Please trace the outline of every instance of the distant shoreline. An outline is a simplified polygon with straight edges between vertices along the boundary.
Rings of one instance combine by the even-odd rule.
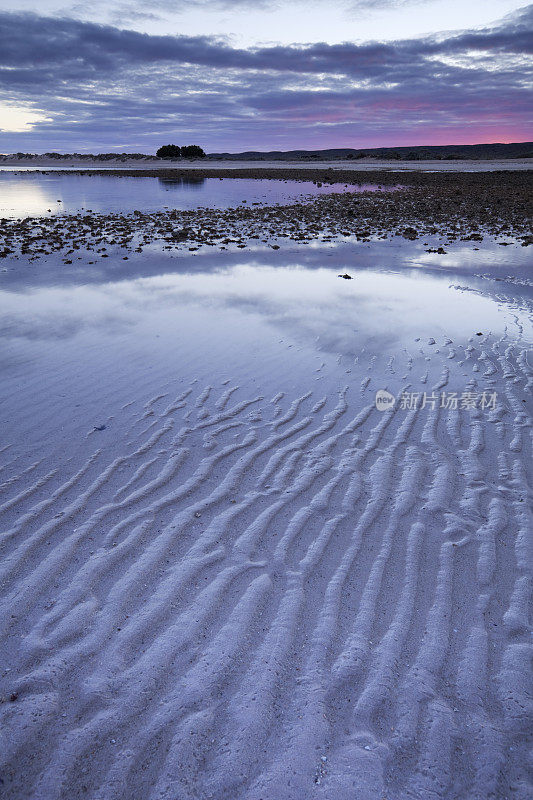
[[[357,160],[297,161],[251,161],[200,159],[187,161],[147,160],[115,161],[61,160],[37,157],[30,159],[0,158],[0,171],[44,171],[93,174],[110,174],[140,176],[177,176],[184,174],[200,177],[285,178],[296,180],[322,180],[326,177],[334,182],[356,182],[361,174],[366,182],[373,175],[377,181],[390,181],[390,176],[407,175],[458,174],[492,172],[522,172],[533,170],[533,160],[525,158],[515,159],[502,159],[414,161],[396,161],[371,159]]]
[[[354,148],[300,149],[284,151],[266,151],[250,150],[233,153],[227,152],[211,152],[198,159],[181,158],[175,161],[140,152],[60,153],[53,151],[41,154],[21,152],[0,155],[0,164],[37,166],[41,165],[52,166],[69,165],[112,164],[159,167],[164,168],[169,165],[187,167],[190,163],[229,162],[261,164],[289,163],[305,167],[319,166],[325,162],[342,163],[364,169],[376,162],[395,167],[405,162],[411,167],[416,169],[418,164],[461,162],[467,161],[482,162],[533,159],[533,142],[513,142],[509,143],[482,143],[467,145],[430,145]]]

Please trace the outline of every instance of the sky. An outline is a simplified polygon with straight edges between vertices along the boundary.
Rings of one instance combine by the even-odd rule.
[[[162,143],[199,144],[208,152],[226,152],[504,142],[533,140],[532,80],[533,4],[503,0],[317,0],[286,2],[271,0],[130,0],[95,0],[89,4],[68,0],[0,0],[0,152],[154,152]]]

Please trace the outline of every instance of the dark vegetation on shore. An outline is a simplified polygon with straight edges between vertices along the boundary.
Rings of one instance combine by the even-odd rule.
[[[296,150],[284,152],[275,151],[265,152],[250,151],[236,154],[224,153],[211,153],[208,157],[233,160],[347,160],[369,158],[387,160],[410,160],[414,161],[433,160],[459,160],[463,159],[476,160],[518,158],[533,158],[533,142],[505,144],[501,143],[487,144],[399,147],[352,149],[332,149],[311,151],[303,150]]]
[[[312,241],[325,242],[339,241],[349,237],[358,241],[402,237],[413,240],[432,237],[428,252],[444,253],[447,245],[457,241],[469,242],[473,248],[487,235],[493,237],[502,245],[518,241],[524,246],[533,244],[531,222],[533,214],[533,174],[528,171],[502,172],[401,174],[403,188],[392,191],[326,194],[297,204],[255,208],[244,204],[231,209],[164,210],[153,213],[136,211],[130,214],[82,214],[0,221],[0,257],[16,258],[21,255],[36,260],[56,253],[68,264],[89,257],[93,263],[117,253],[126,258],[155,243],[164,250],[185,249],[194,251],[202,247],[225,249],[260,244],[278,249],[291,241],[301,245]],[[388,173],[376,173],[374,179],[385,187],[399,178]],[[339,181],[342,172],[331,173],[331,183]],[[355,183],[354,174],[345,174],[347,183]],[[299,178],[309,180],[307,169]],[[364,182],[370,179],[365,172]]]
[[[111,161],[148,160],[150,161],[157,160],[156,156],[139,153],[121,153],[115,152],[94,154],[88,153],[65,153],[49,152],[40,154],[20,152],[9,154],[0,154],[0,160],[8,161],[27,160],[38,160],[43,158],[60,161],[65,160],[100,161],[104,162]]]
[[[36,154],[19,152],[14,154],[0,154],[0,161],[35,160],[46,158],[59,161],[68,160],[107,162],[112,161],[126,162],[130,160],[141,161],[148,161],[185,158],[203,158],[220,160],[273,161],[356,160],[368,158],[394,161],[399,160],[417,161],[432,160],[479,160],[521,158],[533,158],[533,142],[463,145],[451,145],[381,148],[274,151],[267,152],[249,151],[238,153],[211,153],[206,155],[201,147],[195,145],[182,147],[174,145],[165,145],[157,151],[157,155],[138,153],[120,153],[116,152],[95,154],[85,153],[64,153],[50,152],[42,154]]]
[[[173,144],[169,144],[161,146],[156,152],[156,157],[164,159],[189,158],[205,158],[206,155],[203,149],[197,145],[180,146]]]

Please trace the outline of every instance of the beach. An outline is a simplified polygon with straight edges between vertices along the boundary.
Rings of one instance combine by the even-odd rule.
[[[531,170],[531,158],[427,159],[419,160],[366,158],[353,160],[341,159],[326,160],[322,159],[304,160],[276,159],[228,159],[211,157],[203,159],[159,159],[146,156],[141,159],[129,159],[125,157],[107,160],[103,162],[98,160],[67,158],[56,159],[40,155],[31,158],[8,156],[0,156],[0,168],[5,169],[51,169],[55,170],[74,169],[118,170],[131,169],[136,171],[155,170],[202,170],[209,172],[216,170],[251,170],[263,172],[270,169],[281,170],[304,170],[329,169],[337,171],[364,172],[368,171],[387,172],[473,172],[516,171]]]
[[[369,170],[363,190],[333,193],[336,184],[359,180],[330,164],[275,167],[216,164],[216,170],[242,170],[240,179],[280,182],[276,203],[233,183],[216,208],[192,208],[186,185],[178,185],[167,208],[155,193],[147,206],[121,212],[80,193],[79,207],[47,212],[60,198],[61,182],[18,197],[3,219],[0,243],[0,349],[2,429],[0,460],[1,791],[6,800],[268,800],[438,800],[524,800],[531,796],[531,569],[532,565],[531,478],[533,298],[531,268],[531,171],[427,173]],[[281,182],[326,181],[333,191],[302,197]],[[217,171],[195,177],[235,180]]]

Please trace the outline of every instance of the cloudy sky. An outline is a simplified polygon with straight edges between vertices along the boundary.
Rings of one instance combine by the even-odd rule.
[[[0,152],[27,151],[99,152],[104,151],[152,152],[164,142],[201,144],[207,152],[253,150],[520,141],[533,140],[532,88],[533,6],[511,0],[317,0],[286,2],[271,0],[96,0],[90,3],[67,0],[0,0]]]

